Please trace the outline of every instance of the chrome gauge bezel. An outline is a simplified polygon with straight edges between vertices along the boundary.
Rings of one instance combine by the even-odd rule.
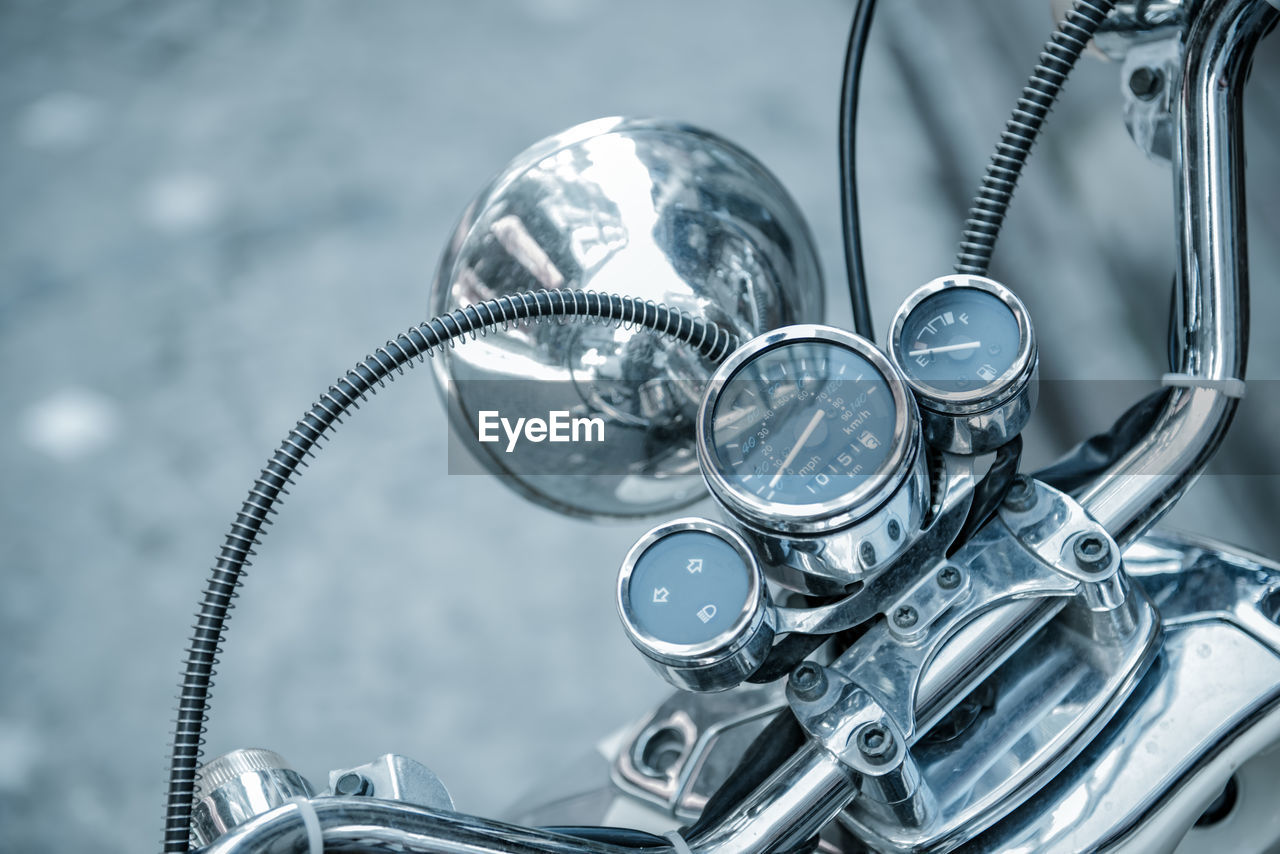
[[[754,553],[741,536],[728,527],[703,518],[687,517],[659,525],[642,536],[626,555],[619,573],[616,590],[616,603],[625,631],[632,643],[653,658],[670,665],[709,663],[736,653],[755,633],[766,616],[765,600],[766,594],[762,571]],[[743,561],[750,571],[748,592],[742,608],[731,625],[711,639],[697,644],[683,644],[662,640],[640,628],[631,604],[630,583],[636,565],[651,546],[669,535],[690,531],[709,534],[727,543]]]
[[[868,517],[898,491],[910,472],[921,447],[921,426],[916,404],[899,369],[873,343],[848,331],[822,325],[808,324],[780,328],[748,341],[720,365],[709,382],[699,410],[697,425],[697,449],[702,472],[712,494],[721,505],[745,525],[762,533],[810,535],[835,531]],[[808,504],[791,504],[765,499],[742,489],[723,476],[724,466],[714,450],[714,414],[721,395],[738,372],[755,359],[771,351],[794,344],[818,342],[845,348],[866,359],[880,374],[891,393],[894,409],[894,426],[889,454],[879,477],[873,477],[837,498]]]
[[[1027,388],[1036,371],[1038,359],[1033,327],[1026,307],[1010,289],[991,279],[977,275],[957,274],[934,279],[911,294],[898,309],[892,324],[888,344],[889,357],[914,393],[921,406],[930,410],[947,414],[964,415],[987,411],[1002,405]],[[1019,333],[1019,348],[1009,369],[984,386],[967,392],[948,392],[913,378],[911,369],[901,361],[902,334],[908,319],[919,306],[931,297],[946,290],[959,288],[974,289],[996,296],[1015,316]]]

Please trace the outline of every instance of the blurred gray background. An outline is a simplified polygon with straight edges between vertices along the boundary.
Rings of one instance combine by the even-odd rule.
[[[424,317],[430,275],[456,217],[485,180],[528,143],[586,119],[613,114],[665,115],[705,126],[748,148],[781,177],[810,219],[828,276],[828,320],[845,324],[835,154],[837,98],[849,2],[521,0],[517,2],[212,2],[3,0],[0,7],[0,446],[0,851],[138,852],[158,846],[170,712],[191,613],[225,527],[267,454],[324,387],[372,347]],[[428,371],[416,371],[352,418],[300,481],[247,579],[214,691],[208,750],[270,746],[312,777],[395,750],[432,765],[465,811],[491,814],[666,694],[617,629],[611,598],[617,562],[648,523],[596,524],[565,519],[527,504],[486,477],[446,476],[445,423]],[[1160,373],[1173,243],[1168,174],[1129,143],[1120,119],[1117,68],[1092,60],[1080,67],[1034,155],[992,269],[1021,292],[1040,324],[1043,374],[1053,379],[1150,379]],[[907,291],[949,269],[965,207],[1014,98],[1051,26],[1047,1],[895,0],[885,3],[867,62],[861,137],[862,200],[879,329]],[[1280,39],[1262,47],[1249,97],[1254,332],[1251,378],[1276,377],[1279,232]],[[1264,550],[1280,552],[1275,476],[1208,476],[1169,521]],[[1069,400],[1045,400],[1029,450],[1034,465],[1112,420],[1119,408],[1081,385]],[[1221,464],[1226,472],[1277,471],[1276,394],[1246,399]]]

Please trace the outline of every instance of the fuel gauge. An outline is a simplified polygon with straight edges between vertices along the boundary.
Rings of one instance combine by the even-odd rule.
[[[889,353],[907,379],[921,409],[927,442],[937,447],[959,453],[981,453],[1000,446],[1018,434],[1027,421],[1034,404],[1038,358],[1030,318],[1024,305],[1009,289],[987,277],[956,275],[935,279],[912,294],[899,309],[892,325]]]

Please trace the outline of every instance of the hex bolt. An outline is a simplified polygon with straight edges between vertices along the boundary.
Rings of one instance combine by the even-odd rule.
[[[861,544],[859,550],[859,557],[864,566],[869,568],[875,565],[876,559],[876,552],[873,544],[869,541],[864,540]]]
[[[1164,74],[1158,69],[1144,66],[1135,70],[1130,77],[1128,83],[1131,93],[1141,100],[1148,101],[1154,99],[1164,86]]]
[[[356,772],[347,772],[339,777],[334,785],[334,794],[340,796],[358,796],[371,795],[373,787],[368,779]]]
[[[942,568],[937,575],[937,583],[942,589],[949,590],[953,590],[959,586],[962,580],[962,576],[960,570],[953,566],[948,565]]]
[[[895,612],[893,616],[893,622],[898,628],[905,629],[910,628],[918,623],[919,615],[915,608],[910,606],[901,606]]]
[[[901,534],[901,527],[898,521],[896,520],[890,520],[887,527],[887,532],[890,539],[896,542],[899,538]]]
[[[1004,505],[1014,512],[1027,512],[1035,506],[1037,499],[1036,489],[1031,479],[1024,475],[1018,475],[1010,484],[1004,496]]]
[[[809,661],[804,661],[793,670],[790,677],[790,684],[797,698],[806,702],[818,699],[826,690],[828,681],[825,671],[821,666]]]
[[[885,727],[878,723],[870,723],[863,726],[858,732],[856,738],[857,747],[863,757],[874,764],[883,764],[891,757],[895,749],[895,740],[891,732]]]
[[[1109,565],[1111,557],[1111,550],[1108,541],[1102,536],[1092,533],[1086,533],[1077,537],[1073,546],[1073,554],[1078,565],[1081,569],[1091,572],[1103,571]]]

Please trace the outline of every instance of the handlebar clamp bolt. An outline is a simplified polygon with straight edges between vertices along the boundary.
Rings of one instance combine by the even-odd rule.
[[[790,677],[790,684],[797,698],[802,701],[808,702],[818,699],[826,690],[828,683],[826,674],[822,667],[810,661],[804,661],[793,670]]]
[[[368,779],[359,773],[349,772],[340,776],[334,784],[334,794],[340,796],[364,796],[371,795],[373,788]]]
[[[882,764],[890,759],[895,751],[895,740],[891,732],[885,727],[878,723],[870,723],[863,726],[856,735],[856,743],[858,749],[865,759],[874,764]]]
[[[1164,74],[1158,69],[1144,66],[1135,70],[1130,77],[1128,83],[1131,93],[1141,100],[1146,101],[1154,99],[1164,87]]]
[[[1011,511],[1020,513],[1029,511],[1034,507],[1037,501],[1037,491],[1032,481],[1026,475],[1018,475],[1010,484],[1004,496],[1004,503]]]
[[[1106,539],[1098,534],[1086,533],[1077,537],[1073,546],[1073,555],[1079,567],[1085,571],[1094,572],[1102,571],[1110,564],[1111,552],[1110,546]]]
[[[894,625],[901,629],[908,629],[916,625],[919,619],[918,613],[914,607],[908,606],[901,606],[895,612],[893,616]]]

